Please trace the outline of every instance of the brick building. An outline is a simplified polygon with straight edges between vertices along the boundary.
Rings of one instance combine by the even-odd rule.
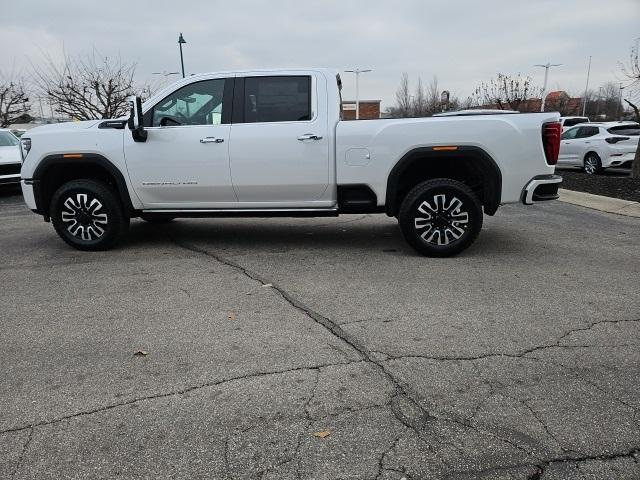
[[[580,115],[582,102],[582,98],[579,97],[575,98],[570,97],[565,91],[553,91],[546,96],[545,107],[545,112],[557,111],[566,116],[576,115]],[[517,109],[519,112],[539,112],[541,107],[541,98],[529,99],[521,102]],[[491,104],[489,105],[483,105],[481,108],[501,109],[498,104]],[[510,109],[509,104],[503,105],[503,109]]]
[[[359,100],[359,119],[380,119],[380,108],[381,100]],[[343,118],[345,120],[355,120],[356,116],[356,106],[355,101],[346,100],[342,102]]]

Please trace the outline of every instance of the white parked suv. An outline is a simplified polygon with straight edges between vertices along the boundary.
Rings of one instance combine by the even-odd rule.
[[[20,183],[21,157],[19,140],[9,129],[0,129],[0,185],[12,184],[16,184]]]
[[[341,81],[337,72],[326,69],[221,72],[190,76],[158,93],[143,104],[134,97],[130,117],[44,126],[30,130],[23,137],[22,189],[27,206],[52,224],[65,242],[81,250],[107,249],[122,238],[134,216],[159,223],[178,217],[252,216],[336,216],[342,213],[383,213],[397,218],[407,242],[420,253],[433,256],[450,256],[467,248],[480,233],[484,214],[493,215],[501,204],[521,202],[525,204],[555,199],[561,178],[554,174],[561,132],[558,113],[476,115],[469,112],[445,117],[341,121]]]
[[[606,122],[600,123],[592,122],[592,123],[576,125],[563,133],[562,137],[558,166],[578,166],[584,168],[585,173],[592,174],[601,173],[603,169],[613,167],[627,168],[631,166],[637,149],[640,136],[640,124],[633,122]]]

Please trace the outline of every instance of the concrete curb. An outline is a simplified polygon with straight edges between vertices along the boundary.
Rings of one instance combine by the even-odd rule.
[[[581,192],[563,189],[559,189],[560,196],[559,200],[563,202],[605,212],[610,213],[640,218],[640,203],[632,201],[624,200]]]

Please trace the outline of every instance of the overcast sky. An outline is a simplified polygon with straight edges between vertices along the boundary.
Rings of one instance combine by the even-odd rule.
[[[640,35],[640,0],[397,0],[393,1],[351,0],[238,0],[225,2],[213,0],[106,0],[6,0],[0,11],[0,70],[4,73],[12,69],[28,71],[30,62],[36,64],[42,61],[42,50],[57,59],[63,50],[70,54],[90,52],[93,46],[104,55],[120,55],[124,60],[138,62],[138,81],[152,81],[152,72],[179,70],[178,33],[182,31],[187,42],[184,48],[186,73],[232,69],[289,66],[326,66],[342,70],[357,67],[374,69],[361,77],[361,98],[382,99],[385,106],[391,105],[402,72],[407,72],[414,85],[419,74],[426,83],[436,74],[442,87],[461,97],[469,95],[476,85],[499,72],[530,74],[538,85],[542,86],[544,70],[532,66],[549,61],[564,65],[551,71],[549,87],[579,95],[585,88],[588,57],[593,55],[590,86],[595,89],[606,81],[623,81],[618,62],[628,60],[630,47]],[[345,98],[354,98],[354,83],[352,75],[344,74]]]

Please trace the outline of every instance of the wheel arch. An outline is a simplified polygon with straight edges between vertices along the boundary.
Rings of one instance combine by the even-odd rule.
[[[387,215],[393,216],[397,215],[402,198],[417,184],[425,180],[436,178],[448,178],[460,181],[468,185],[480,199],[486,214],[493,215],[500,205],[502,192],[502,177],[500,169],[492,157],[481,148],[472,146],[460,146],[450,150],[441,150],[430,147],[424,147],[416,148],[406,153],[395,165],[389,175],[387,182],[385,208]]]
[[[593,154],[597,156],[600,161],[602,160],[602,157],[598,151],[593,149],[588,149],[584,154],[582,160],[584,165],[584,162],[586,159],[588,155]]]
[[[86,178],[102,181],[113,187],[117,193],[125,212],[129,215],[133,214],[134,209],[124,176],[120,170],[110,161],[102,155],[93,153],[75,153],[70,155],[56,154],[47,156],[40,161],[33,174],[34,195],[36,200],[37,212],[47,217],[51,199],[55,191],[63,184],[69,181]]]

